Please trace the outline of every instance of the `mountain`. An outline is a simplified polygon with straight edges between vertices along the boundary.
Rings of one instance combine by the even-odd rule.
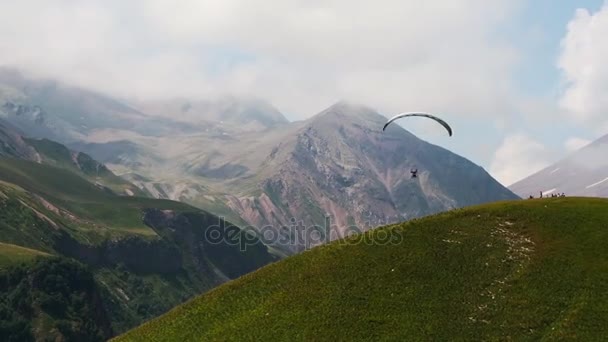
[[[349,230],[365,230],[376,226],[419,217],[455,208],[499,200],[518,198],[503,187],[479,166],[444,149],[421,140],[400,127],[390,127],[385,133],[380,130],[386,118],[366,107],[340,102],[299,125],[264,152],[265,157],[249,187],[260,189],[258,194],[229,197],[229,205],[249,223],[257,227],[273,227],[276,231],[273,236],[283,236],[283,241],[295,238],[293,219],[302,223],[305,231],[323,241],[347,234]],[[289,241],[288,246],[295,252],[310,244],[314,245],[321,241],[302,241],[300,245]],[[418,178],[410,178],[411,167],[419,170]]]
[[[340,102],[307,120],[258,131],[241,131],[227,127],[222,133],[212,131],[154,139],[147,137],[134,138],[131,142],[140,146],[160,146],[152,152],[162,156],[163,163],[149,163],[144,167],[130,169],[141,178],[135,183],[160,197],[182,201],[206,209],[213,208],[215,213],[245,224],[265,239],[267,244],[290,254],[344,234],[349,230],[364,230],[382,224],[415,218],[453,208],[492,201],[518,198],[480,167],[446,150],[423,141],[398,126],[391,127],[384,133],[380,129],[387,118],[366,107]],[[412,167],[419,168],[419,177],[413,180],[409,174]],[[316,237],[314,242],[304,236]]]
[[[608,161],[606,157],[608,153],[608,135],[605,135],[554,164],[547,167],[526,178],[515,183],[509,187],[514,192],[522,197],[539,196],[541,191],[545,196],[564,193],[569,196],[608,197]]]
[[[174,309],[168,313],[118,337],[114,341],[297,340],[570,340],[602,340],[608,333],[608,316],[600,314],[608,308],[608,260],[607,199],[551,198],[550,199],[509,201],[460,209],[410,222],[379,228],[293,256],[225,284]]]
[[[156,139],[137,138],[130,141],[141,146],[163,146],[153,152],[163,156],[164,163],[150,163],[146,167],[130,169],[148,179],[136,184],[151,191],[157,190],[159,197],[183,201],[202,208],[217,207],[215,213],[244,222],[261,235],[268,234],[267,243],[288,253],[295,253],[320,241],[293,241],[296,237],[293,231],[294,222],[308,228],[319,226],[321,231],[309,229],[311,235],[325,235],[326,214],[330,214],[331,235],[344,234],[348,228],[363,230],[381,224],[414,218],[456,207],[517,197],[498,183],[480,167],[463,158],[421,140],[399,127],[391,127],[386,133],[379,130],[385,121],[384,117],[365,107],[342,103],[338,103],[308,120],[258,132],[240,132],[232,129],[221,133],[209,132]],[[416,167],[421,171],[418,179],[410,179],[410,167]]]
[[[87,179],[98,186],[121,195],[134,196],[132,195],[147,196],[147,193],[143,191],[123,178],[117,176],[104,165],[98,162],[88,155],[84,153],[74,151],[67,148],[63,145],[47,139],[34,139],[23,137],[23,133],[4,120],[0,119],[0,157],[12,157],[67,169]]]
[[[97,105],[92,108],[106,112],[108,117],[116,117],[118,106],[121,119],[106,126],[100,122],[93,126],[79,129],[76,124],[71,125],[76,139],[57,137],[71,149],[87,153],[117,174],[135,184],[143,191],[155,197],[179,201],[210,211],[248,229],[266,239],[267,244],[285,254],[297,253],[310,246],[344,235],[349,231],[362,231],[381,224],[393,223],[459,207],[504,199],[514,199],[518,197],[494,180],[485,170],[464,158],[422,140],[397,125],[392,125],[385,133],[380,130],[387,118],[364,106],[340,102],[304,121],[288,122],[278,110],[260,100],[228,97],[212,101],[177,99],[173,101],[138,103],[119,106],[114,102],[112,107]],[[30,95],[27,102],[60,121],[73,123],[72,116],[46,106],[44,101],[67,103],[66,86],[62,86],[45,98]],[[79,104],[97,103],[102,95],[80,91],[80,101],[65,113],[85,113],[88,109]],[[4,115],[14,125],[28,132],[16,114],[9,111]],[[412,167],[419,169],[419,178],[412,179],[409,173]],[[14,81],[10,87],[17,89],[33,87],[16,86]],[[28,122],[35,124],[35,117]]]
[[[76,156],[63,145],[50,141],[24,138],[6,125],[1,125],[0,142],[10,152],[0,158],[0,313],[0,334],[1,340],[10,340],[25,331],[56,337],[62,340],[103,340],[164,312],[189,298],[276,260],[276,256],[255,237],[212,214],[182,203],[130,195],[121,195],[98,182],[116,180],[135,187],[88,157]],[[36,261],[40,258],[56,260],[61,264],[75,260],[84,265],[58,269],[43,276],[57,280],[55,287],[49,288],[32,281],[38,277],[38,268],[48,268],[54,261]],[[40,299],[49,297],[53,300],[39,312]],[[95,284],[83,288],[85,277],[94,277]],[[83,299],[92,306],[81,312]],[[14,289],[37,295],[26,296]],[[16,296],[24,299],[18,302],[11,300]],[[17,340],[29,340],[26,336]]]

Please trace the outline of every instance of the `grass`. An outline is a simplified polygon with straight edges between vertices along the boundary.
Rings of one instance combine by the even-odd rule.
[[[151,318],[166,312],[177,305],[224,282],[229,278],[235,278],[275,260],[263,245],[248,245],[244,252],[235,243],[210,243],[205,232],[220,221],[215,216],[186,204],[173,201],[133,196],[119,196],[91,182],[89,178],[67,167],[43,164],[10,158],[0,158],[0,266],[0,270],[9,272],[22,262],[40,255],[55,255],[78,259],[88,265],[100,290],[100,297],[115,333],[123,332]],[[7,340],[7,335],[18,340],[19,328],[32,323],[41,335],[53,336],[53,323],[61,321],[42,314],[34,317],[25,313],[17,326],[11,322],[0,297],[0,340]],[[11,334],[5,335],[4,326],[10,326]],[[166,215],[162,210],[171,210],[173,215]],[[28,263],[23,269],[28,270],[33,263]],[[8,324],[2,320],[6,315]]]
[[[109,294],[104,297],[106,300],[106,307],[111,310],[113,314],[111,318],[117,331],[125,331],[141,322],[143,317],[155,317],[165,312],[174,306],[200,293],[202,288],[212,288],[214,284],[205,283],[206,279],[199,279],[184,272],[177,274],[135,274],[119,266],[112,269],[104,268],[97,270],[95,276],[98,283]],[[111,307],[119,305],[119,309]]]
[[[325,245],[265,267],[219,287],[119,337],[115,341],[362,340],[555,340],[573,339],[589,341],[604,339],[608,331],[608,200],[585,198],[559,198],[502,202],[456,210],[409,222],[380,228],[357,236]]]
[[[40,195],[51,203],[68,211],[81,219],[78,225],[83,231],[88,229],[98,231],[104,229],[111,234],[137,234],[147,236],[154,236],[155,232],[142,222],[142,209],[151,208],[174,210],[179,212],[192,211],[201,211],[183,203],[166,200],[160,200],[142,197],[117,196],[96,186],[84,178],[69,170],[23,160],[8,158],[0,158],[0,179],[18,186],[30,192]]]
[[[49,254],[39,251],[10,244],[0,242],[0,269],[20,263],[25,262],[31,261],[40,256],[45,257],[51,256]]]
[[[129,182],[114,174],[103,165],[99,163],[86,154],[82,153],[77,153],[73,155],[74,152],[70,150],[65,146],[56,142],[46,139],[32,139],[26,138],[25,140],[28,144],[36,149],[42,157],[43,163],[68,170],[76,173],[93,183],[97,182],[107,187],[111,190],[119,194],[123,194],[130,190],[134,195],[145,196],[145,193]]]

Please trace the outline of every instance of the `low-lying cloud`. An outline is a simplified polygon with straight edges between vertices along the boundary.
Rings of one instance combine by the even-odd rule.
[[[37,73],[114,94],[143,98],[154,97],[207,97],[226,93],[253,95],[267,99],[293,118],[300,118],[311,115],[340,99],[353,99],[390,112],[421,109],[461,115],[490,115],[507,113],[512,109],[514,93],[510,75],[519,53],[496,34],[500,27],[517,9],[519,1],[505,0],[486,1],[480,0],[426,1],[385,0],[380,2],[271,0],[259,1],[235,0],[214,1],[186,0],[83,1],[65,0],[49,1],[21,0],[0,2],[0,64],[22,67]]]

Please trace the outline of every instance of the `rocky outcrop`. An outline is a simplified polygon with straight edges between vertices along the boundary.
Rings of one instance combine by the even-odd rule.
[[[23,117],[27,117],[32,121],[37,124],[45,124],[45,114],[41,107],[36,105],[31,106],[27,105],[18,104],[8,101],[2,105],[2,109],[6,112],[13,115]]]

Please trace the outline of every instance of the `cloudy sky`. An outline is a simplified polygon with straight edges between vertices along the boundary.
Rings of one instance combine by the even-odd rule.
[[[413,123],[406,127],[425,140],[441,145],[481,165],[506,186],[608,132],[608,65],[601,62],[608,60],[608,7],[602,0],[425,0],[388,0],[366,1],[340,0],[96,0],[0,0],[0,64],[17,66],[45,76],[56,77],[73,84],[94,88],[111,94],[140,99],[181,96],[204,98],[226,93],[258,96],[269,100],[292,121],[309,117],[339,100],[349,100],[368,105],[388,116],[404,111],[418,110],[436,112],[452,124],[455,134],[449,139],[439,127]]]

